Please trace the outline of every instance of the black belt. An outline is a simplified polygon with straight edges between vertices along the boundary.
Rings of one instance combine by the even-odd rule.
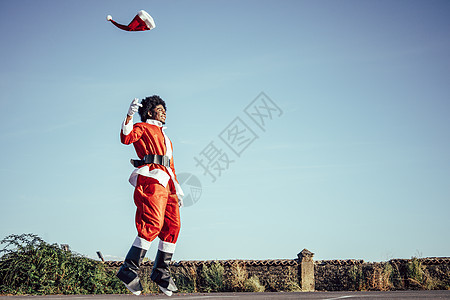
[[[135,167],[139,167],[146,164],[151,164],[153,163],[162,165],[166,167],[170,167],[170,160],[168,156],[164,155],[155,155],[151,154],[149,155],[145,155],[143,160],[136,160],[132,159],[130,160],[131,164]]]

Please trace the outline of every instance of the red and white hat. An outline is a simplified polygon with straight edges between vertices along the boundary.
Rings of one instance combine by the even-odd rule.
[[[127,26],[118,23],[113,20],[111,15],[106,16],[107,21],[111,21],[114,25],[121,29],[128,31],[141,31],[150,30],[156,27],[155,23],[153,19],[146,11],[142,10],[141,10]]]

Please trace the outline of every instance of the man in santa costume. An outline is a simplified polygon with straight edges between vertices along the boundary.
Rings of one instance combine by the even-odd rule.
[[[177,289],[169,270],[169,264],[173,255],[181,225],[179,208],[182,204],[183,191],[177,181],[174,168],[172,144],[165,132],[166,104],[159,96],[146,97],[140,104],[138,99],[134,99],[130,106],[120,134],[121,142],[126,145],[133,144],[139,160],[130,160],[136,168],[132,173],[129,180],[134,187],[134,202],[137,208],[135,217],[135,221],[138,234],[121,267],[116,275],[134,295],[139,295],[143,289],[138,276],[138,271],[143,259],[153,240],[159,236],[158,251],[154,263],[151,278],[167,296],[171,296]],[[138,111],[142,122],[133,124],[133,116]]]

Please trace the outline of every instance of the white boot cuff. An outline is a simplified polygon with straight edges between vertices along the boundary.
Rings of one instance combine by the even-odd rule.
[[[160,240],[158,247],[159,250],[167,253],[171,253],[173,254],[175,250],[176,244],[174,243],[165,242]]]
[[[138,236],[137,236],[133,243],[133,246],[144,250],[148,250],[150,248],[151,244],[152,243],[148,241]]]

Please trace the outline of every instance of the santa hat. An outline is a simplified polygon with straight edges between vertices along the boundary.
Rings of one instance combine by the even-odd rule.
[[[150,30],[156,27],[155,23],[153,19],[148,13],[143,10],[141,10],[127,26],[118,23],[113,20],[112,19],[111,15],[107,15],[107,21],[111,21],[114,25],[121,29],[128,31],[141,31]]]

